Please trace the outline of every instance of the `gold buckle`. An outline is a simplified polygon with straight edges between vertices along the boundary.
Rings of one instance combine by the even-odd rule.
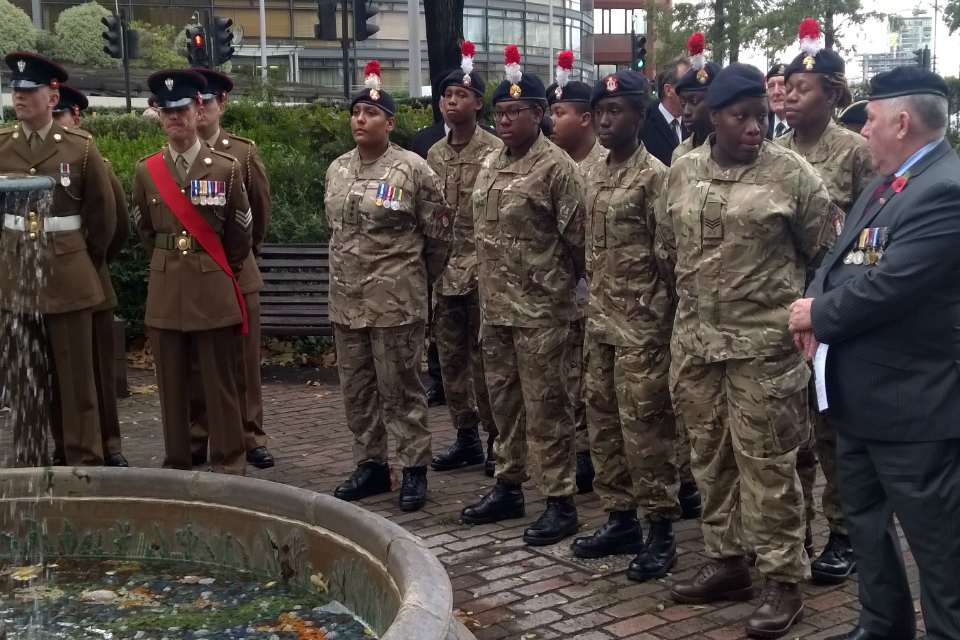
[[[189,237],[185,236],[179,236],[176,241],[176,245],[178,250],[184,251],[188,250],[190,246]]]
[[[35,241],[42,232],[42,224],[34,211],[30,211],[28,215],[27,222],[26,231],[28,231],[28,237],[31,241]]]

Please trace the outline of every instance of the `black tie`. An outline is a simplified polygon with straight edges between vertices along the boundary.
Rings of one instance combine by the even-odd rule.
[[[776,126],[775,131],[775,137],[777,137],[781,136],[784,132],[786,128],[783,122],[779,122]]]
[[[678,144],[681,142],[679,133],[678,132],[678,127],[679,123],[678,119],[674,118],[670,124],[671,130],[673,133],[677,143]]]

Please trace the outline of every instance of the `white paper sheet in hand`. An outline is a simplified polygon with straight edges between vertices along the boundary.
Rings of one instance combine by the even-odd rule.
[[[825,371],[825,367],[828,349],[828,345],[820,343],[813,359],[813,367],[818,408],[821,413],[828,409],[828,402],[826,388]]]

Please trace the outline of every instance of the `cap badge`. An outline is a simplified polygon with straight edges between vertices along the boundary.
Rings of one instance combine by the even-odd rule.
[[[558,87],[555,91],[555,96],[557,100],[561,100],[563,95],[562,87]]]
[[[606,80],[606,87],[608,92],[612,92],[617,90],[618,86],[617,80],[615,76],[609,76]]]
[[[380,94],[378,90],[376,89],[370,89],[369,96],[371,99],[375,100],[379,100]]]
[[[174,82],[173,78],[166,78],[165,81],[165,85],[168,91],[172,91],[174,86]]]
[[[25,60],[21,59],[17,61],[17,67],[20,73],[23,73],[26,67],[26,63]]]
[[[696,76],[699,83],[704,84],[707,82],[709,76],[707,72],[703,69],[697,71]]]
[[[517,84],[512,84],[509,90],[509,95],[514,99],[518,99],[522,94],[520,86]]]
[[[811,56],[806,56],[803,61],[804,66],[808,71],[813,69],[815,64],[815,59]]]
[[[782,75],[785,74],[785,65],[782,65],[782,63],[779,67],[778,73]]]
[[[463,86],[468,87],[472,86],[472,80],[469,74],[465,74],[463,77],[462,82]]]

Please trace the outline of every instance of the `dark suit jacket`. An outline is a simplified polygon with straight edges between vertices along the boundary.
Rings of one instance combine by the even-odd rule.
[[[890,188],[864,213],[864,208],[882,178],[874,179],[854,206],[833,250],[826,256],[806,295],[812,299],[813,332],[819,341],[830,345],[825,371],[830,408],[827,414],[838,430],[849,436],[889,441],[916,442],[960,438],[960,159],[946,140],[911,167],[908,182],[899,194]],[[877,265],[843,264],[863,228],[889,227],[889,243]]]
[[[766,138],[772,140],[774,139],[775,127],[776,121],[774,112],[770,111],[768,115],[768,129],[767,133]],[[788,125],[783,131],[781,135],[785,135],[791,129]]]
[[[647,117],[640,133],[640,138],[647,150],[667,166],[670,166],[673,151],[679,144],[676,140],[675,135],[660,110],[659,105],[652,105],[648,111]],[[686,139],[690,135],[681,125],[682,139]]]
[[[445,137],[444,123],[442,121],[421,129],[416,132],[411,139],[411,143],[410,150],[425,159],[431,147]],[[496,131],[484,124],[478,125],[496,136]]]

